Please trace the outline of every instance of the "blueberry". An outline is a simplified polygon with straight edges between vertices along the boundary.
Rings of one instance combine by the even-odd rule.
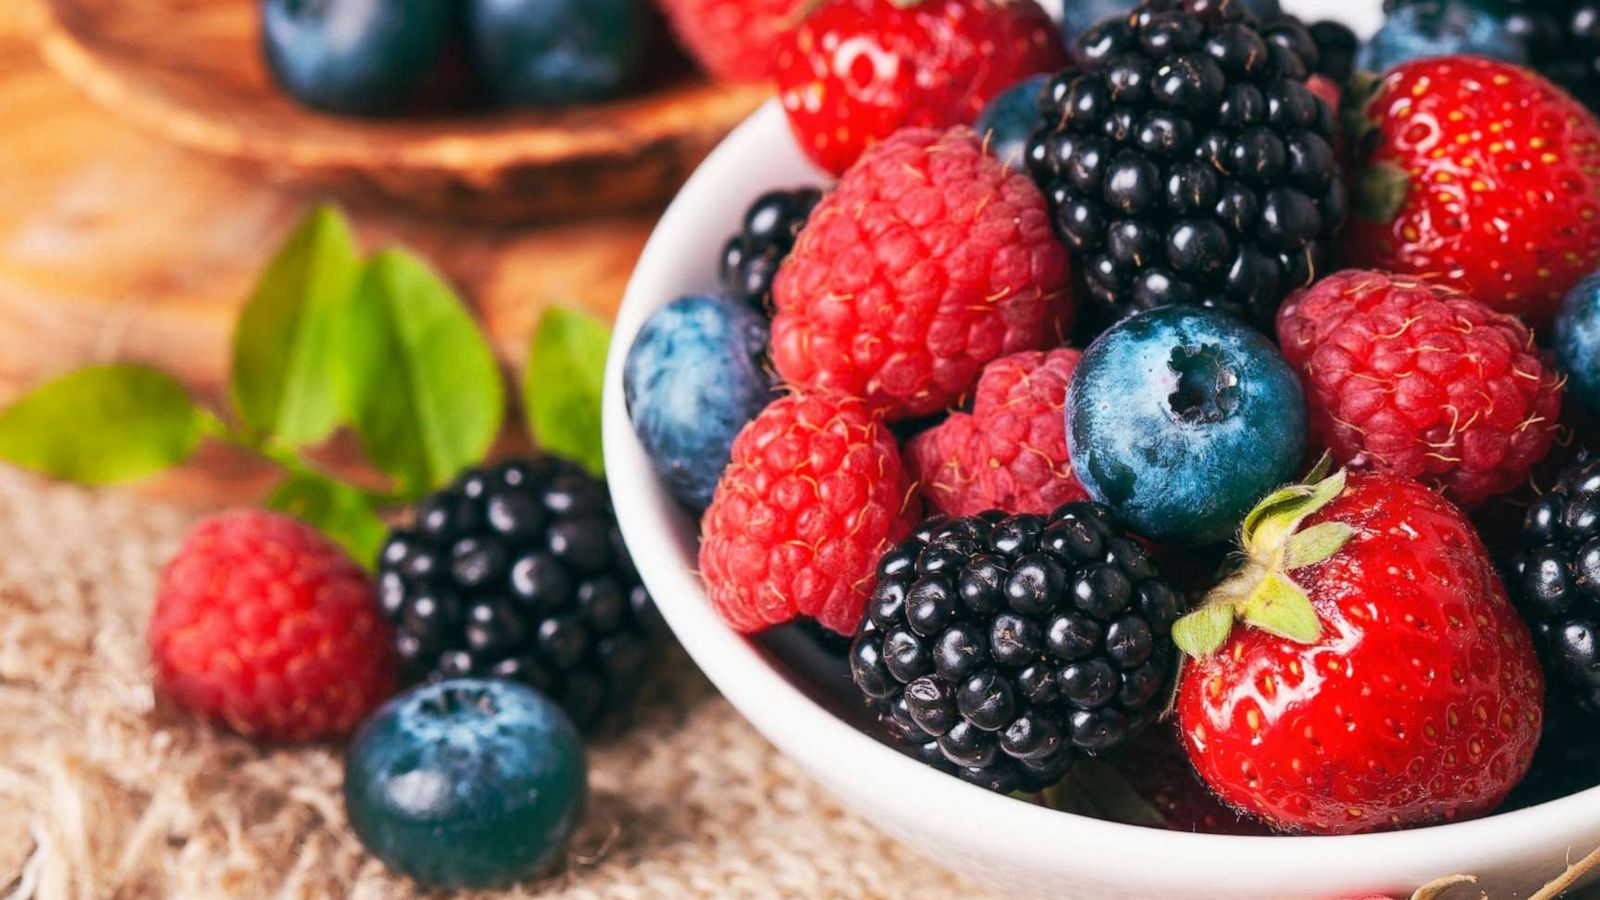
[[[1224,539],[1236,529],[1244,514],[1269,491],[1293,479],[1304,456],[1307,413],[1300,387],[1292,371],[1265,337],[1222,312],[1184,307],[1164,307],[1128,318],[1099,337],[1083,355],[1069,389],[1066,416],[1070,454],[1077,475],[1093,498],[1115,508],[1130,528],[1158,540],[1206,544]]]
[[[442,88],[451,55],[460,45],[464,30],[459,0],[262,0],[262,41],[267,64],[280,87],[306,105],[331,112],[359,115],[385,115],[408,111]]]
[[[975,127],[978,134],[986,141],[991,153],[1008,166],[1019,171],[1025,168],[1028,143],[1039,122],[1037,110],[1038,100],[1049,77],[1041,74],[1023,80],[1004,90],[989,101],[978,118]]]
[[[648,41],[651,21],[647,5],[641,0],[471,0],[469,15],[470,38],[480,77],[490,92],[504,102],[535,105],[554,105],[603,99],[621,92],[636,72]]]
[[[1559,368],[1568,376],[1567,393],[1592,413],[1600,413],[1600,273],[1584,279],[1567,294],[1555,319],[1552,342]]]
[[[708,506],[739,430],[759,413],[771,399],[774,382],[766,358],[769,325],[766,319],[747,305],[723,298],[692,296],[675,301],[651,315],[630,348],[623,373],[627,406],[634,428],[672,496],[698,512]]]
[[[1408,60],[1462,54],[1484,56],[1519,64],[1528,62],[1526,46],[1523,41],[1508,31],[1501,20],[1468,0],[1419,0],[1394,10],[1381,27],[1357,53],[1356,68],[1382,73]]]
[[[586,763],[577,731],[559,708],[533,689],[510,682],[463,679],[439,682],[405,693],[379,709],[354,737],[346,763],[344,794],[350,824],[369,851],[393,868],[427,885],[457,889],[499,887],[557,865],[583,813],[587,798]]]

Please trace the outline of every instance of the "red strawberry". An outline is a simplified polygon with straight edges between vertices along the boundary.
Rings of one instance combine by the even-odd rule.
[[[750,633],[806,615],[840,634],[853,634],[873,585],[876,562],[888,546],[906,536],[921,510],[903,473],[894,437],[860,400],[836,395],[797,393],[775,400],[740,432],[732,446],[732,456],[703,520],[699,564],[715,609],[736,629]]]
[[[706,72],[721,80],[747,82],[765,80],[771,73],[773,56],[778,43],[794,25],[807,0],[661,0],[660,5],[677,39]]]
[[[1174,629],[1174,639],[1195,658],[1181,680],[1176,710],[1189,754],[1201,776],[1224,801],[1286,830],[1336,834],[1381,830],[1471,818],[1491,811],[1527,772],[1541,730],[1543,685],[1528,629],[1515,613],[1476,533],[1462,513],[1434,492],[1404,478],[1340,473],[1312,484],[1291,486],[1268,497],[1244,520],[1242,566]],[[1236,617],[1251,627],[1232,628]]]
[[[1352,214],[1341,244],[1345,260],[1355,267],[1425,276],[1463,291],[1499,311],[1520,315],[1536,326],[1548,320],[1569,288],[1600,265],[1600,122],[1584,107],[1540,76],[1511,64],[1474,57],[1449,57],[1410,61],[1387,72],[1362,106],[1369,121],[1353,116],[1346,128],[1351,147],[1371,149],[1353,189]]]
[[[906,128],[870,150],[814,210],[775,280],[771,348],[776,371],[791,385],[858,396],[893,420],[943,412],[971,390],[985,365],[1000,356],[1057,344],[1073,313],[1066,249],[1054,237],[1045,200],[1028,176],[1012,171],[983,150],[974,133],[964,126],[947,132]]]
[[[1552,445],[1561,406],[1562,377],[1543,360],[1529,329],[1513,316],[1497,313],[1468,297],[1435,284],[1377,272],[1348,269],[1288,297],[1279,311],[1278,332],[1283,354],[1304,382],[1313,443],[1329,450],[1337,463],[1360,469],[1416,478],[1443,491],[1453,501],[1470,508],[1519,486]]]
[[[974,122],[989,99],[1023,78],[1062,67],[1067,62],[1060,32],[1034,0],[827,0],[778,45],[775,70],[781,99],[799,143],[817,164],[836,175],[845,171],[867,147],[905,126],[941,128]]]
[[[248,510],[211,517],[195,527],[163,572],[148,632],[148,643],[162,688],[183,707],[217,718],[243,735],[274,740],[309,740],[344,736],[393,689],[391,635],[377,608],[371,578],[337,546],[306,524],[279,514]]]
[[[972,413],[953,413],[946,421],[913,439],[906,448],[908,466],[933,511],[966,517],[997,508],[1011,514],[1029,513],[1046,514],[1065,503],[1087,499],[1087,493],[1074,474],[1067,448],[1063,414],[1067,387],[1081,354],[1078,350],[1064,348],[1048,352],[1032,351],[1006,356],[987,365],[978,383]]]

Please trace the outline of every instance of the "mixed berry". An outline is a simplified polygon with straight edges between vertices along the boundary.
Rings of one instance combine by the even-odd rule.
[[[1077,778],[1122,778],[1167,827],[1235,833],[1357,833],[1456,821],[1600,784],[1592,716],[1600,701],[1600,594],[1600,466],[1583,454],[1562,474],[1552,456],[1579,423],[1563,396],[1600,411],[1600,273],[1600,198],[1600,123],[1581,103],[1506,53],[1439,55],[1552,40],[1543,12],[1506,14],[1468,0],[1398,2],[1385,31],[1365,45],[1340,22],[1304,23],[1275,5],[1226,0],[1068,3],[1063,47],[1040,49],[1029,2],[832,0],[782,44],[777,78],[798,144],[836,181],[820,192],[763,196],[724,253],[722,299],[686,298],[657,311],[640,333],[625,380],[634,427],[669,485],[701,520],[699,567],[711,603],[732,628],[749,633],[799,621],[851,638],[846,659],[880,738],[926,764],[986,788],[1067,803]],[[960,9],[962,35],[982,34],[1011,67],[1009,89],[966,69],[964,37],[943,60],[905,37]],[[703,341],[682,306],[723,304],[762,317],[736,340]],[[900,90],[875,80],[896,68],[919,76],[943,64],[943,82]],[[691,445],[709,500],[674,489]],[[872,65],[840,66],[844,46],[872,46]]]
[[[847,668],[877,737],[924,763],[988,789],[1064,806],[1082,779],[1120,778],[1164,827],[1229,833],[1348,834],[1448,823],[1600,785],[1600,463],[1582,439],[1600,396],[1600,18],[1592,4],[1395,0],[1382,32],[1364,44],[1339,22],[1304,23],[1269,0],[1069,1],[1064,29],[1031,0],[661,0],[672,29],[708,69],[727,79],[774,79],[798,144],[828,182],[757,196],[705,256],[709,292],[660,306],[635,336],[622,369],[627,414],[667,493],[701,524],[697,566],[711,606],[739,633],[799,623]],[[381,549],[375,578],[306,526],[271,514],[238,514],[202,523],[166,571],[149,633],[153,659],[169,696],[250,736],[282,741],[354,737],[344,790],[353,828],[380,859],[430,885],[496,886],[558,866],[584,808],[583,732],[624,717],[657,651],[654,609],[624,546],[604,483],[571,462],[540,456],[475,468],[421,502]],[[632,3],[265,1],[265,42],[279,79],[316,106],[361,113],[394,112],[473,84],[513,103],[582,100],[617,91],[637,69],[649,19]]]

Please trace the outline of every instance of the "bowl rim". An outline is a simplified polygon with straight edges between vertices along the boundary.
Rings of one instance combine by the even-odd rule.
[[[1074,856],[1150,860],[1154,851],[1177,885],[1197,871],[1217,872],[1218,859],[1227,859],[1229,876],[1278,885],[1287,872],[1313,880],[1370,870],[1375,860],[1396,861],[1392,876],[1446,874],[1450,864],[1428,860],[1503,860],[1558,849],[1560,835],[1587,833],[1600,826],[1600,786],[1531,807],[1465,821],[1390,832],[1329,836],[1242,836],[1163,830],[1101,820],[1018,801],[966,783],[901,754],[841,720],[795,686],[713,610],[694,570],[695,537],[684,543],[672,518],[681,515],[661,487],[628,419],[622,389],[622,370],[627,350],[648,313],[669,300],[656,285],[657,277],[679,253],[674,235],[691,229],[720,169],[737,156],[787,130],[781,105],[771,100],[736,129],[695,172],[663,216],[645,248],[619,308],[604,381],[603,442],[610,487],[623,537],[664,618],[697,665],[741,714],[788,757],[832,785],[842,780],[860,784],[892,777],[900,792],[917,797],[930,820],[958,818],[963,834],[1025,836],[1042,846],[1072,848]],[[802,743],[824,748],[807,752]]]

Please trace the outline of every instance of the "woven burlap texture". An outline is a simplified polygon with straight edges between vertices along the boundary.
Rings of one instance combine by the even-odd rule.
[[[340,799],[341,759],[338,747],[263,748],[194,721],[153,693],[142,634],[159,568],[176,547],[194,514],[132,495],[50,485],[5,471],[0,474],[0,898],[405,898],[417,892],[366,855],[347,828]],[[570,865],[558,875],[497,896],[571,898],[769,897],[976,897],[974,886],[946,874],[843,810],[770,747],[679,657],[630,732],[591,751],[593,808]]]

